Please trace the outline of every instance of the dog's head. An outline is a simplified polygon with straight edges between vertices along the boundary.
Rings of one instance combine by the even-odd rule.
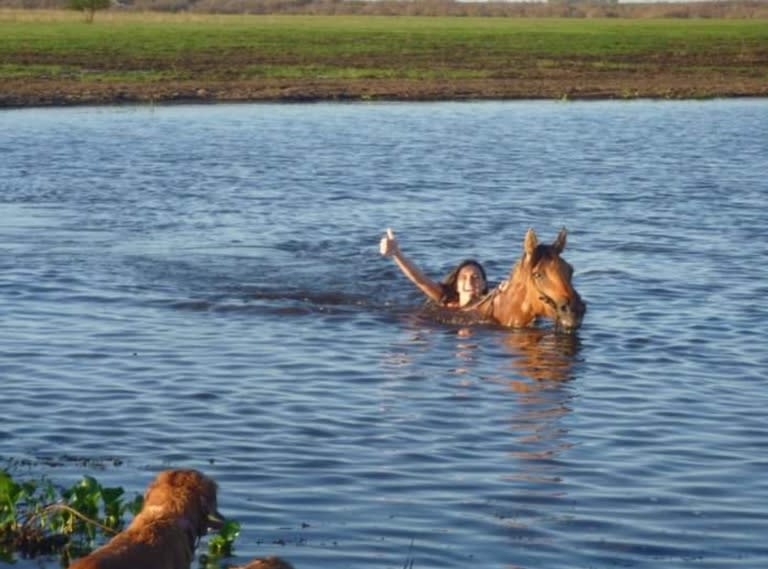
[[[149,486],[145,494],[142,513],[151,512],[153,516],[175,518],[180,522],[189,526],[189,530],[197,537],[205,535],[209,529],[221,529],[225,519],[217,512],[217,483],[197,470],[185,469],[187,470],[168,470],[161,472]]]
[[[234,568],[235,569],[294,569],[294,567],[289,563],[277,557],[270,556],[270,557],[263,559],[256,559],[243,566]]]

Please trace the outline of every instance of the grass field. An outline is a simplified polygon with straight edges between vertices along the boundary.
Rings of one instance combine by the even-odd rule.
[[[46,93],[59,91],[73,102],[91,102],[88,98],[134,100],[188,98],[235,100],[297,98],[406,98],[668,96],[768,95],[768,22],[761,20],[663,20],[328,16],[239,16],[150,14],[98,14],[95,24],[85,24],[77,13],[0,11],[0,101],[6,104],[24,104],[24,93],[31,104],[45,104]]]

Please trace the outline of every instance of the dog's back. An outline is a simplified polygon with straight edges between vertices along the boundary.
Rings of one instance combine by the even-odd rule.
[[[187,532],[165,521],[151,524],[151,526],[138,531],[129,529],[119,534],[108,543],[87,556],[75,561],[68,569],[188,569],[194,557],[194,543],[189,541]]]

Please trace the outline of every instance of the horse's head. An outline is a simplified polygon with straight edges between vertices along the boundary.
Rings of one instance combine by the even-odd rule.
[[[554,320],[556,326],[572,332],[581,325],[586,308],[584,303],[572,284],[573,269],[560,255],[565,248],[567,231],[563,228],[551,245],[540,244],[534,230],[528,229],[524,241],[524,254],[517,266],[512,277],[519,282],[523,281],[528,292],[526,298],[536,313],[547,316]]]

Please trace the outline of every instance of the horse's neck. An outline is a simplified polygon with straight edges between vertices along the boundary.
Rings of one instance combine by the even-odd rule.
[[[516,273],[515,268],[508,279],[500,284],[478,307],[485,317],[493,320],[504,326],[513,327],[523,327],[532,324],[536,316],[534,308],[527,299],[528,291],[524,282]]]

